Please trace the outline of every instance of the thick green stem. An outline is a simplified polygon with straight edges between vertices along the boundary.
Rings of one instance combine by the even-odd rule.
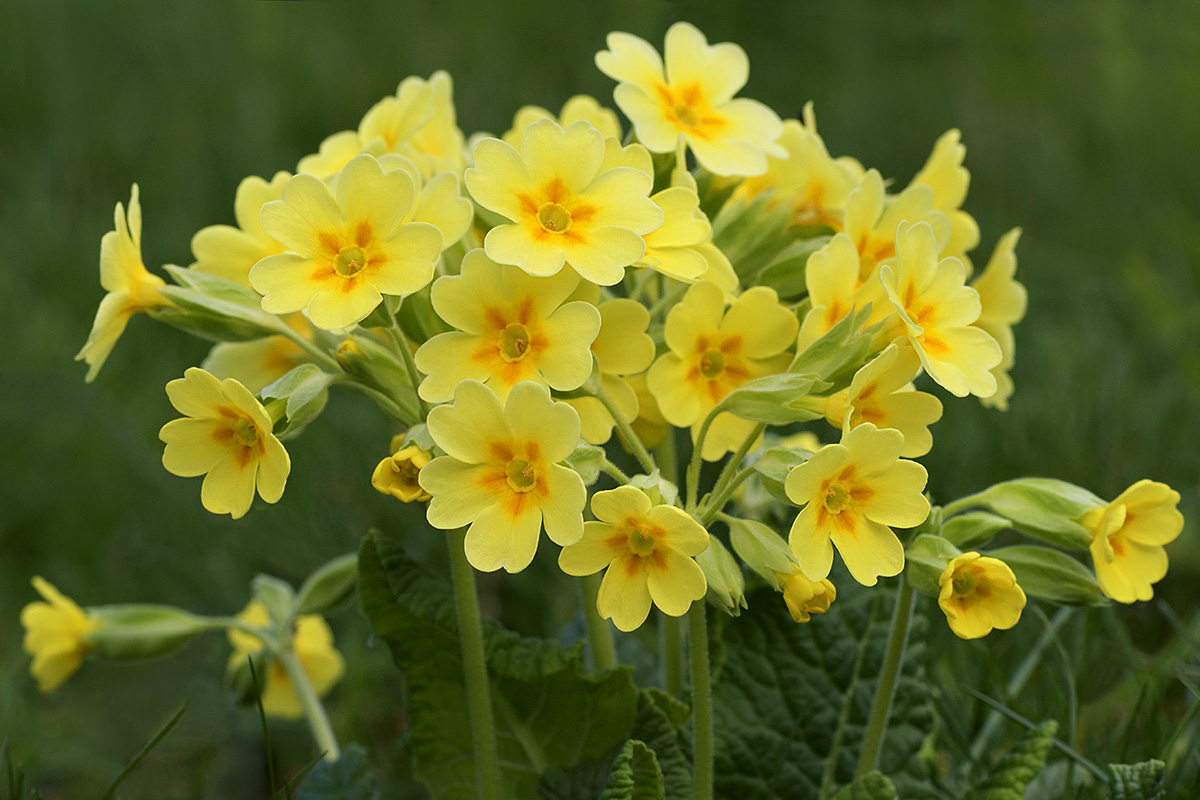
[[[659,467],[661,476],[672,483],[678,485],[678,469],[675,432],[674,427],[668,427],[661,442],[655,449],[654,456]]]
[[[694,602],[688,613],[694,732],[694,800],[713,800],[713,723],[711,682],[706,623],[706,604],[704,600]]]
[[[582,605],[593,666],[601,671],[615,667],[617,662],[612,632],[608,622],[600,616],[597,606],[597,600],[601,579],[600,572],[579,578],[582,601]]]
[[[620,484],[624,485],[629,483],[629,477],[618,467],[606,458],[601,462],[601,470],[607,474]]]
[[[420,397],[418,389],[421,381],[409,346],[398,326],[394,319],[393,326],[388,331],[405,366],[406,371],[418,404],[418,412],[422,421],[427,417],[429,408],[426,402]]]
[[[594,396],[603,404],[613,420],[618,434],[621,439],[629,448],[647,474],[652,473],[656,467],[653,459],[636,433],[612,400],[602,388],[598,388]]]
[[[289,645],[288,649],[280,648],[275,653],[276,658],[285,671],[295,691],[317,745],[322,752],[323,758],[328,761],[336,761],[340,755],[340,750],[330,722],[318,695],[307,674]]]
[[[901,575],[890,632],[878,683],[864,738],[856,773],[856,778],[876,769],[882,744],[886,731],[893,698],[900,673],[914,606],[914,590]]]
[[[706,526],[715,519],[740,485],[754,474],[754,467],[748,467],[735,475],[731,480],[727,482],[720,492],[713,495],[702,511],[700,517],[701,523]]]
[[[449,532],[448,540],[463,662],[471,720],[478,794],[479,800],[501,800],[501,783],[493,711],[490,694],[474,571],[467,560],[464,547],[465,529]]]
[[[679,618],[659,613],[659,652],[663,675],[664,692],[673,697],[679,698],[683,687],[682,624]]]
[[[702,463],[703,446],[709,429],[716,415],[714,407],[703,420],[697,434],[687,472],[686,479],[686,510],[691,511],[697,507],[699,499],[698,492],[699,479]]]

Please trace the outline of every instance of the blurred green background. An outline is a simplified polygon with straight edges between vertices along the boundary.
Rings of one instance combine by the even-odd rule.
[[[203,613],[234,613],[247,602],[249,578],[262,570],[296,582],[327,558],[352,550],[369,526],[420,529],[367,483],[392,431],[370,403],[342,395],[290,450],[294,467],[284,499],[235,522],[201,510],[198,482],[163,471],[157,429],[174,416],[162,387],[205,356],[206,344],[136,317],[93,385],[73,357],[85,339],[99,301],[98,244],[134,180],[141,186],[146,264],[190,264],[189,238],[203,225],[232,222],[233,191],[243,176],[291,168],[329,133],[355,127],[363,112],[410,74],[450,71],[462,130],[504,132],[518,106],[532,102],[554,109],[580,91],[610,103],[613,83],[592,64],[608,30],[632,31],[660,47],[667,26],[686,18],[716,41],[736,41],[751,57],[750,95],[789,117],[813,99],[822,135],[833,155],[852,155],[904,185],[945,129],[960,127],[973,180],[965,207],[981,224],[980,262],[1003,231],[1022,225],[1018,276],[1030,290],[1029,316],[1017,329],[1016,393],[1008,414],[985,410],[974,399],[949,403],[927,463],[934,497],[945,500],[1018,475],[1059,476],[1110,498],[1143,476],[1179,489],[1188,523],[1159,592],[1187,622],[1197,610],[1200,411],[1200,7],[1194,0],[1022,2],[626,2],[277,2],[164,0],[119,3],[10,0],[0,5],[0,339],[6,346],[0,365],[0,732],[48,797],[96,796],[182,699],[192,703],[180,727],[126,785],[126,798],[266,797],[257,718],[235,707],[220,685],[227,647],[215,636],[171,658],[135,666],[91,663],[51,697],[36,693],[20,645],[19,609],[33,598],[28,577],[40,573],[83,604],[135,601],[175,603]],[[380,769],[402,768],[400,680],[356,611],[333,620],[352,672],[331,698],[331,712],[342,738],[369,742]],[[1159,606],[1149,605],[1114,615],[1153,650],[1169,637]],[[278,748],[302,765],[308,752],[305,729],[278,725]]]

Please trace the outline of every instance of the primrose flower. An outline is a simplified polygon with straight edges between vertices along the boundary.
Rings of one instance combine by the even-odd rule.
[[[822,248],[809,258],[805,271],[805,281],[812,307],[805,317],[798,336],[798,349],[804,349],[830,330],[850,313],[871,303],[873,311],[864,328],[883,320],[894,313],[878,281],[860,282],[859,257],[852,240],[846,234],[837,234]]]
[[[900,454],[904,458],[913,458],[928,454],[933,444],[928,427],[942,416],[942,404],[934,395],[914,390],[910,382],[918,373],[921,365],[917,354],[905,343],[893,343],[856,373],[848,389],[830,396],[827,401],[826,420],[834,426],[847,431],[867,421],[879,428],[894,428],[904,435],[904,447]]]
[[[1021,228],[1014,228],[1000,238],[986,267],[970,286],[980,294],[981,314],[974,324],[996,340],[1001,350],[1001,362],[990,370],[998,385],[996,394],[983,400],[984,405],[1006,410],[1014,388],[1009,372],[1015,362],[1015,339],[1011,328],[1024,317],[1027,305],[1027,294],[1024,286],[1014,279],[1017,266],[1015,248],[1021,233]]]
[[[588,302],[565,302],[579,283],[578,275],[566,270],[549,277],[534,277],[515,267],[496,264],[479,248],[466,255],[459,276],[443,276],[434,283],[431,294],[432,304],[440,317],[458,330],[439,334],[426,341],[415,353],[415,365],[427,375],[419,387],[419,395],[428,402],[450,401],[459,382],[467,378],[485,383],[503,402],[516,384],[528,380],[559,391],[575,390],[587,380],[593,368],[590,347],[601,326],[600,313]]]
[[[1165,484],[1142,479],[1127,489],[1106,506],[1088,511],[1079,520],[1080,524],[1092,534],[1093,540],[1090,548],[1097,579],[1103,594],[1121,603],[1150,600],[1153,596],[1152,585],[1164,577],[1168,567],[1168,559],[1163,546],[1176,538],[1182,531],[1184,520],[1177,507],[1181,495]]]
[[[432,460],[419,471],[419,485],[433,497],[427,510],[427,519],[437,529],[453,529],[469,525],[465,541],[466,557],[479,571],[521,571],[532,561],[543,524],[550,539],[561,546],[578,542],[583,530],[582,514],[587,492],[578,473],[559,465],[577,446],[580,430],[578,414],[566,404],[553,402],[543,387],[526,381],[513,388],[503,406],[492,390],[475,380],[463,380],[456,389],[453,404],[435,407],[426,421],[434,442],[448,454]]]
[[[345,671],[344,659],[334,647],[332,634],[328,625],[320,615],[306,615],[296,619],[292,639],[293,652],[319,697],[325,696],[341,678]],[[272,658],[267,665],[265,675],[259,674],[261,697],[264,715],[285,719],[299,719],[305,714],[294,686],[284,667]],[[232,672],[243,668],[249,656],[264,650],[263,642],[251,633],[230,628],[227,635],[233,650],[228,663],[228,670]],[[252,600],[236,618],[244,624],[267,629],[272,624],[266,608],[259,600]]]
[[[899,225],[906,221],[913,227],[921,221],[928,224],[936,239],[935,256],[943,251],[951,233],[950,220],[946,215],[933,209],[934,194],[931,188],[921,185],[910,186],[893,199],[886,196],[883,181],[878,171],[871,169],[866,172],[858,186],[849,193],[845,206],[843,232],[848,235],[858,251],[860,264],[859,283],[865,283],[877,273],[880,264],[895,257]]]
[[[827,579],[816,581],[810,580],[799,566],[794,566],[789,573],[776,573],[777,586],[783,594],[785,603],[794,621],[801,623],[808,622],[813,614],[826,613],[836,597],[836,587]]]
[[[520,149],[521,137],[527,126],[543,119],[553,119],[564,129],[576,122],[583,121],[591,125],[599,131],[606,141],[611,138],[618,141],[622,136],[619,121],[615,112],[601,106],[593,97],[586,95],[577,95],[572,97],[565,103],[557,117],[542,107],[531,105],[521,107],[515,114],[512,128],[502,136],[502,140],[516,149]]]
[[[997,390],[996,381],[990,370],[1001,362],[1001,352],[998,343],[982,329],[974,326],[980,312],[979,294],[965,285],[965,271],[961,261],[952,257],[939,260],[933,230],[924,222],[909,227],[902,222],[896,234],[898,262],[894,270],[891,264],[881,267],[880,278],[889,299],[902,320],[906,337],[917,353],[925,369],[934,380],[955,395],[961,397],[969,393],[981,397],[991,396]]]
[[[977,552],[969,552],[958,556],[949,562],[939,578],[940,592],[938,602],[946,617],[951,630],[959,637],[965,639],[982,638],[994,629],[1007,630],[1017,623],[1026,604],[1026,595],[1017,583],[1011,568],[999,559],[982,556]]]
[[[951,226],[950,234],[941,255],[959,257],[969,267],[965,254],[977,246],[980,238],[979,228],[974,218],[960,208],[968,191],[970,175],[963,165],[966,149],[961,143],[960,131],[952,129],[939,137],[927,162],[913,179],[910,186],[923,185],[932,189],[934,196],[932,209],[948,216]]]
[[[420,470],[430,461],[432,455],[416,446],[409,446],[401,449],[379,463],[373,472],[371,482],[373,487],[378,491],[395,497],[403,502],[422,502],[430,499],[431,495],[420,486],[418,478]]]
[[[708,589],[704,573],[693,558],[709,547],[709,535],[701,525],[681,509],[668,505],[654,505],[645,492],[630,486],[623,486],[610,491],[597,492],[592,498],[591,509],[599,521],[585,523],[582,539],[560,551],[559,566],[569,575],[584,576],[607,568],[597,597],[597,608],[603,618],[610,619],[620,631],[633,631],[647,619],[652,602],[665,614],[678,617],[686,613],[693,602],[703,599]]]
[[[514,222],[493,227],[486,235],[484,246],[488,256],[499,263],[515,265],[534,276],[551,276],[568,264],[583,278],[602,285],[612,285],[623,279],[625,267],[641,260],[647,248],[642,237],[663,223],[663,212],[648,197],[653,181],[652,174],[628,167],[602,169],[606,149],[603,135],[586,122],[577,122],[564,129],[549,118],[528,125],[523,132],[519,151],[499,139],[482,139],[474,150],[475,167],[465,172],[466,187],[479,204]]]
[[[232,379],[220,380],[200,368],[188,368],[183,379],[172,380],[165,388],[171,403],[185,417],[166,423],[159,432],[160,439],[166,443],[163,458],[164,467],[173,474],[183,477],[205,476],[201,496],[203,506],[213,514],[229,514],[237,520],[249,510],[256,491],[267,503],[276,503],[282,495],[290,469],[290,457],[273,432],[273,420],[266,410],[243,385]]]
[[[52,692],[77,670],[90,650],[86,637],[100,625],[99,621],[91,617],[69,598],[60,593],[55,587],[40,577],[34,577],[31,583],[46,602],[38,601],[27,604],[21,612],[20,620],[25,630],[23,645],[25,652],[34,658],[30,668],[32,676],[37,680],[40,691],[47,693]]]
[[[148,272],[143,264],[140,247],[142,221],[138,186],[133,184],[127,218],[121,203],[116,203],[114,229],[102,236],[100,256],[100,283],[107,293],[101,302],[87,340],[74,360],[85,360],[89,367],[85,381],[90,382],[95,378],[132,316],[139,312],[170,305],[157,290],[166,284],[162,279]]]
[[[310,175],[295,175],[284,187],[282,199],[262,206],[261,219],[264,231],[295,251],[266,257],[251,268],[250,283],[263,296],[262,308],[269,313],[284,314],[305,309],[314,326],[325,330],[340,329],[358,323],[379,305],[383,295],[409,295],[429,284],[443,241],[437,226],[422,222],[404,222],[414,202],[413,179],[403,169],[384,172],[375,158],[365,155],[353,158],[337,181],[336,196],[324,183]]]
[[[613,93],[616,104],[634,124],[638,140],[655,153],[670,153],[687,143],[701,166],[716,175],[758,175],[767,170],[767,156],[786,157],[786,151],[776,142],[784,128],[776,113],[757,101],[732,97],[747,81],[750,66],[745,51],[735,43],[708,44],[704,34],[688,23],[680,22],[670,27],[665,37],[665,61],[649,43],[631,34],[616,32],[607,35],[608,50],[596,53],[596,65],[603,73],[619,82]]]
[[[266,203],[281,199],[284,186],[291,176],[287,171],[278,171],[269,183],[257,175],[243,179],[236,190],[234,207],[237,226],[214,225],[203,228],[194,235],[191,242],[191,250],[196,260],[190,268],[199,272],[220,276],[250,288],[249,273],[254,264],[266,257],[284,252],[287,248],[264,231],[260,222],[260,211]]]
[[[729,392],[752,379],[784,371],[790,361],[786,352],[795,340],[798,324],[794,314],[781,304],[773,289],[755,286],[742,294],[726,311],[722,289],[713,283],[703,282],[692,286],[681,301],[669,312],[665,326],[665,339],[668,349],[652,366],[646,380],[664,416],[673,426],[691,426],[694,442],[705,417]],[[736,450],[756,425],[726,412],[717,416],[707,432],[701,458],[714,461],[729,451]]]
[[[835,546],[854,579],[863,585],[874,586],[878,577],[898,575],[904,567],[904,549],[891,527],[912,528],[926,520],[930,507],[923,493],[928,474],[921,464],[899,458],[905,442],[899,431],[864,423],[843,434],[841,443],[824,446],[807,461],[789,471],[784,488],[790,501],[804,507],[791,527],[788,544],[808,579],[817,582],[829,576]]]

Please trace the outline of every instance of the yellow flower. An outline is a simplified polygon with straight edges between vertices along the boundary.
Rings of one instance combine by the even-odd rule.
[[[883,180],[877,170],[871,169],[866,172],[858,186],[851,192],[846,201],[843,230],[855,245],[860,261],[859,283],[867,283],[878,271],[879,264],[896,257],[898,226],[906,220],[911,228],[920,222],[927,222],[936,238],[935,256],[943,251],[951,233],[950,220],[946,215],[933,209],[934,193],[929,187],[916,185],[908,187],[899,195],[893,198],[886,197]]]
[[[851,312],[870,304],[873,311],[863,327],[870,326],[894,314],[881,285],[876,281],[860,282],[859,257],[852,240],[846,234],[837,234],[823,247],[809,258],[805,271],[805,280],[811,307],[804,319],[798,338],[798,348],[803,350],[831,329]]]
[[[1016,624],[1026,603],[1026,595],[1017,583],[1011,568],[999,559],[982,556],[977,552],[969,552],[958,556],[949,562],[939,578],[940,592],[938,602],[946,617],[951,630],[960,638],[973,639],[985,636],[994,629],[1007,630]]]
[[[222,342],[215,345],[199,367],[220,379],[234,378],[253,394],[256,394],[294,368],[311,360],[309,354],[291,339],[281,334],[260,339],[238,342]],[[312,328],[302,314],[293,314],[283,319],[289,326],[307,339],[312,339]]]
[[[250,288],[249,272],[256,262],[268,256],[284,252],[287,248],[264,231],[260,222],[260,211],[266,203],[281,199],[285,184],[291,176],[287,171],[278,171],[269,183],[260,177],[250,176],[241,181],[236,191],[234,208],[237,226],[214,225],[203,228],[194,235],[191,242],[191,250],[196,260],[191,269],[225,278]]]
[[[722,290],[714,284],[705,282],[692,286],[679,304],[669,312],[665,326],[665,340],[669,350],[657,359],[648,373],[647,383],[667,421],[679,427],[691,426],[694,442],[704,418],[729,392],[754,378],[781,372],[788,366],[787,350],[795,340],[798,323],[792,312],[779,303],[776,293],[768,287],[754,287],[745,292],[726,311]],[[726,412],[717,416],[706,435],[702,455],[705,460],[715,460],[738,447],[756,425]]]
[[[290,469],[290,457],[272,431],[272,419],[265,409],[244,386],[232,379],[221,381],[202,369],[189,368],[183,378],[168,382],[166,390],[172,404],[185,417],[166,423],[158,435],[167,444],[162,458],[164,467],[173,474],[184,477],[205,475],[201,496],[203,507],[215,514],[229,514],[237,520],[249,510],[256,491],[267,503],[276,503],[282,495]]]
[[[514,222],[493,227],[485,237],[485,252],[498,263],[515,265],[534,276],[553,276],[567,263],[586,280],[606,286],[621,281],[625,267],[642,259],[646,248],[642,236],[663,224],[662,211],[648,198],[653,175],[628,167],[602,169],[606,148],[602,134],[586,122],[576,122],[564,130],[554,120],[546,119],[530,124],[523,132],[519,151],[498,139],[483,139],[474,147],[475,167],[465,172],[467,189],[479,204]]]
[[[784,489],[791,502],[804,507],[792,526],[788,539],[791,550],[809,580],[820,581],[829,575],[835,546],[854,579],[863,585],[874,586],[878,577],[898,575],[904,566],[904,549],[891,527],[913,528],[927,518],[930,507],[923,493],[928,474],[922,465],[899,458],[905,440],[895,429],[879,429],[867,422],[844,434],[841,443],[823,447],[806,462],[789,471]]]
[[[426,376],[419,388],[420,397],[430,402],[450,401],[459,382],[467,378],[484,382],[503,402],[516,384],[526,380],[561,391],[575,390],[588,379],[592,369],[591,345],[601,327],[600,313],[588,302],[565,302],[579,283],[579,277],[568,270],[549,277],[533,277],[515,267],[497,265],[479,248],[464,257],[460,275],[439,277],[431,291],[432,305],[442,319],[458,330],[433,336],[416,351],[415,364]]]
[[[908,459],[926,455],[932,447],[932,437],[927,427],[941,418],[943,405],[934,395],[914,390],[910,382],[918,373],[921,367],[918,355],[904,342],[900,346],[894,343],[856,373],[848,389],[829,396],[825,418],[832,425],[847,431],[867,421],[879,428],[892,428],[900,431],[904,437],[904,447],[900,455]]]
[[[1182,531],[1184,520],[1177,507],[1181,495],[1165,484],[1142,479],[1127,489],[1105,507],[1092,509],[1082,516],[1079,523],[1092,534],[1093,540],[1090,548],[1097,579],[1104,594],[1121,603],[1150,600],[1153,596],[1152,584],[1164,578],[1168,567],[1168,559],[1163,546],[1176,538]]]
[[[100,303],[92,328],[85,344],[74,359],[84,360],[89,366],[85,381],[90,382],[95,378],[132,316],[139,312],[168,305],[168,301],[160,295],[158,288],[164,286],[164,281],[146,270],[142,260],[140,245],[142,223],[138,186],[133,184],[127,218],[121,203],[116,203],[114,229],[102,237],[100,255],[100,283],[107,293]]]
[[[553,402],[543,387],[526,381],[513,388],[503,406],[491,390],[475,380],[463,380],[457,387],[453,404],[435,407],[428,416],[428,429],[436,444],[448,454],[424,465],[419,474],[420,486],[433,496],[426,514],[431,525],[442,530],[469,526],[465,542],[467,559],[478,570],[488,572],[503,568],[509,572],[521,571],[532,561],[543,524],[550,539],[560,545],[574,544],[582,534],[586,490],[578,473],[559,465],[577,447],[580,429],[578,414],[566,404]]]
[[[331,629],[320,615],[308,615],[297,618],[292,636],[291,648],[318,696],[325,696],[342,677],[345,667],[343,658],[334,647]],[[258,674],[264,715],[286,719],[300,719],[304,712],[295,688],[283,665],[272,659],[267,664],[266,674]],[[229,629],[228,638],[233,649],[227,666],[230,671],[237,670],[245,664],[248,657],[263,650],[263,642],[257,637],[241,630]],[[257,600],[252,600],[236,618],[244,624],[267,629],[271,622],[265,606]]]
[[[783,592],[785,603],[794,620],[799,623],[808,622],[813,614],[825,613],[836,598],[836,588],[827,578],[817,581],[808,580],[799,566],[794,566],[789,573],[776,573],[778,588]]]
[[[26,653],[33,657],[30,670],[41,691],[47,693],[54,690],[79,668],[85,655],[91,650],[85,638],[101,624],[41,577],[34,577],[31,583],[46,602],[37,601],[27,604],[21,612],[20,620],[25,630],[23,646]]]
[[[379,492],[392,495],[403,502],[422,502],[430,499],[431,495],[421,487],[418,480],[420,471],[430,460],[430,454],[416,446],[410,446],[399,450],[391,456],[382,460],[374,470],[371,481],[373,487]]]
[[[787,153],[776,141],[782,132],[782,123],[773,111],[754,100],[732,97],[748,79],[749,63],[745,52],[737,44],[725,43],[709,46],[704,34],[688,23],[680,22],[670,27],[665,37],[665,62],[648,42],[626,33],[610,33],[607,38],[608,49],[596,54],[596,65],[602,72],[619,82],[613,93],[616,104],[634,124],[638,140],[655,153],[674,152],[682,139],[691,149],[700,165],[716,175],[759,175],[767,169],[767,155],[783,158]]]
[[[966,151],[960,140],[960,131],[952,129],[939,137],[927,162],[913,179],[910,185],[928,186],[934,193],[932,208],[947,215],[951,225],[950,234],[941,255],[959,257],[969,267],[965,254],[977,246],[980,238],[979,228],[974,218],[961,209],[967,193],[970,176],[963,164]]]
[[[502,140],[515,148],[519,148],[522,134],[527,126],[542,119],[554,119],[560,126],[565,128],[578,121],[584,121],[596,128],[606,140],[610,138],[617,140],[621,139],[621,130],[617,115],[609,109],[602,107],[593,97],[586,95],[575,95],[568,100],[557,117],[542,107],[530,105],[519,108],[514,117],[512,128],[503,135]]]
[[[985,269],[971,285],[979,294],[981,309],[980,316],[974,324],[986,332],[996,340],[1001,350],[1001,362],[991,370],[998,387],[995,394],[983,400],[984,405],[1006,410],[1014,388],[1009,372],[1015,362],[1015,341],[1011,327],[1024,318],[1027,305],[1027,294],[1024,286],[1014,279],[1017,266],[1015,248],[1021,233],[1021,228],[1014,228],[1000,238]]]
[[[411,177],[401,169],[384,173],[376,159],[365,155],[354,158],[339,177],[335,194],[323,183],[310,175],[296,175],[286,183],[281,200],[265,204],[261,213],[263,230],[295,251],[266,257],[250,270],[250,283],[263,297],[262,308],[269,313],[283,314],[306,309],[314,326],[327,330],[345,328],[363,319],[380,304],[383,295],[409,295],[423,288],[433,278],[434,264],[442,248],[442,235],[434,225],[422,222],[404,222],[414,203],[414,187]]]
[[[590,508],[599,521],[585,523],[582,540],[561,550],[558,564],[568,575],[589,575],[607,567],[597,598],[598,613],[622,631],[633,631],[647,619],[652,602],[665,614],[678,617],[686,613],[692,604],[705,596],[707,585],[704,573],[692,558],[709,547],[709,535],[701,525],[679,508],[667,505],[654,505],[647,495],[635,487],[623,486],[610,491],[597,492],[592,499]]]
[[[906,337],[918,354],[925,369],[936,382],[960,398],[970,393],[985,398],[996,392],[996,381],[990,370],[1000,363],[1001,351],[996,341],[983,330],[973,325],[980,313],[979,296],[975,290],[964,285],[965,271],[961,261],[952,257],[939,260],[933,230],[925,223],[908,226],[902,222],[896,234],[898,262],[894,270],[891,264],[881,267],[880,278],[889,299],[902,320]]]

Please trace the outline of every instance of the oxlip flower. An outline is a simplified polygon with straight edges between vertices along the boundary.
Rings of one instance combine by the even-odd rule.
[[[1168,566],[1168,558],[1163,546],[1172,541],[1182,532],[1184,520],[1177,507],[1181,496],[1165,484],[1142,479],[1127,489],[1106,506],[1089,510],[1079,520],[1080,524],[1092,534],[1093,540],[1090,547],[1097,579],[1103,593],[1118,602],[1129,603],[1153,599],[1153,584],[1165,577]]]
[[[939,579],[940,592],[938,602],[946,617],[951,630],[960,638],[973,639],[985,636],[994,629],[1008,630],[1016,624],[1026,603],[1026,595],[1017,583],[1015,576],[1010,567],[998,559],[982,556],[977,552],[968,552],[956,557],[947,564]]]
[[[27,604],[21,612],[20,620],[25,630],[23,648],[33,659],[30,670],[42,692],[48,693],[54,690],[78,669],[90,649],[86,637],[100,625],[99,621],[91,617],[74,602],[41,577],[33,577],[32,584],[44,600]]]

